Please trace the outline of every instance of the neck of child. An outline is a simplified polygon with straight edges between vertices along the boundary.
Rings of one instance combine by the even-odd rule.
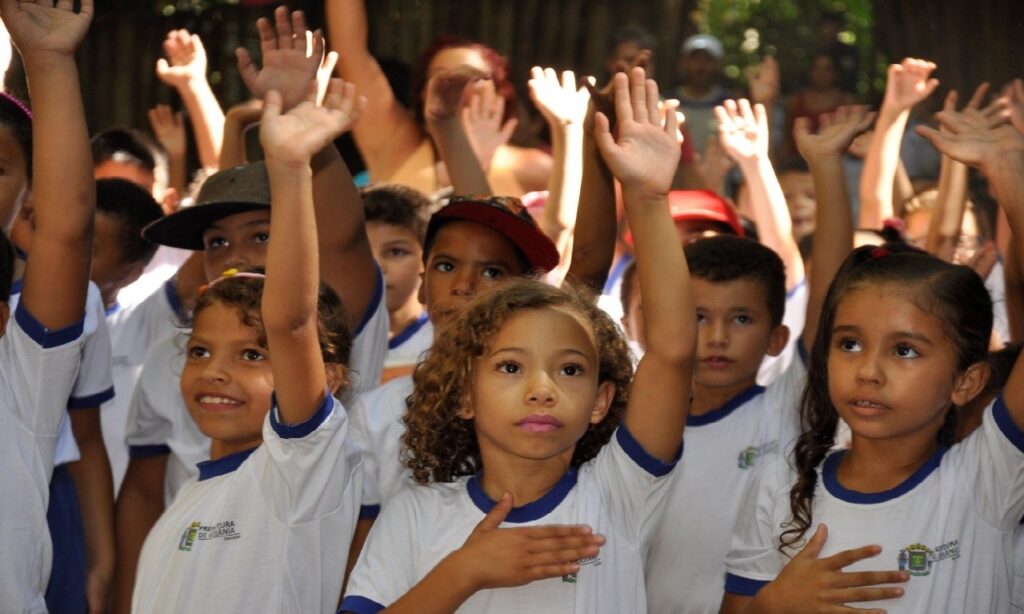
[[[732,399],[745,390],[756,384],[756,376],[727,386],[710,386],[694,380],[693,385],[693,397],[689,411],[690,416],[700,416],[721,408]]]
[[[900,485],[910,477],[929,460],[938,448],[936,433],[928,431],[913,436],[888,439],[873,439],[853,434],[849,451],[844,455],[837,469],[837,479],[843,487],[859,492],[870,493],[884,492]]]
[[[520,458],[498,457],[497,453],[490,456],[482,451],[483,470],[480,482],[485,493],[494,501],[500,501],[506,491],[514,496],[514,506],[519,507],[538,500],[548,493],[569,471],[573,450],[570,448],[567,455],[563,453],[555,457],[539,460]]]
[[[394,311],[389,313],[390,328],[389,335],[389,339],[403,332],[419,318],[423,312],[423,305],[413,296],[410,300]]]
[[[224,457],[241,452],[257,448],[262,442],[262,433],[258,436],[253,438],[236,440],[224,440],[214,439],[211,442],[210,455],[210,460],[218,460]]]

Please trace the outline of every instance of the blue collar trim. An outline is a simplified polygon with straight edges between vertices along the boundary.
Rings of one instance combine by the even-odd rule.
[[[399,347],[413,336],[425,325],[429,318],[425,310],[416,320],[388,341],[388,349],[392,350]]]
[[[116,302],[109,307],[105,307],[105,315],[108,317],[117,313],[123,308],[118,302]]]
[[[565,498],[576,484],[578,471],[574,468],[570,468],[562,478],[540,499],[519,507],[514,507],[506,517],[505,522],[516,523],[524,523],[540,519],[553,511]],[[478,474],[470,478],[467,484],[467,491],[474,504],[485,514],[489,513],[496,504],[483,490]]]
[[[22,293],[23,278],[19,278],[13,282],[11,288],[10,292],[11,296]]]
[[[215,460],[204,461],[197,464],[199,471],[199,481],[203,481],[215,477],[228,474],[236,470],[259,446],[231,454]]]
[[[701,426],[714,423],[723,419],[733,412],[736,409],[765,391],[765,387],[755,384],[742,391],[730,399],[723,405],[720,408],[712,410],[702,415],[688,415],[686,422],[686,426]]]
[[[873,504],[882,503],[899,497],[913,489],[927,478],[933,471],[939,467],[943,456],[949,449],[944,446],[940,446],[922,467],[900,484],[888,490],[875,493],[865,493],[848,489],[840,484],[837,477],[837,470],[840,462],[847,450],[838,451],[826,457],[822,470],[822,481],[827,491],[833,496],[846,502],[860,504]]]

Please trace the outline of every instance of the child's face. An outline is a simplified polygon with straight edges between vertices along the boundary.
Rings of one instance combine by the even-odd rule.
[[[958,264],[966,264],[970,262],[978,251],[980,241],[979,230],[976,217],[973,211],[969,209],[964,211],[960,235],[954,253],[954,262]],[[904,216],[908,240],[917,247],[924,249],[926,244],[928,231],[932,216],[932,211],[927,209],[919,209]]]
[[[386,299],[389,312],[394,312],[406,305],[409,300],[415,297],[420,286],[423,269],[422,258],[422,248],[415,233],[407,228],[377,221],[367,222],[366,229],[373,253],[383,273],[386,286]]]
[[[159,200],[163,195],[157,193],[155,186],[156,182],[154,172],[140,165],[129,162],[122,162],[109,159],[101,162],[94,167],[94,178],[99,179],[117,178],[132,182],[149,192],[154,198]]]
[[[90,279],[97,285],[105,299],[115,296],[118,290],[138,278],[144,268],[144,264],[125,261],[122,243],[122,225],[117,219],[102,212],[97,212],[95,218],[92,265]]]
[[[816,220],[816,199],[813,181],[809,173],[790,171],[782,174],[779,178],[780,185],[783,191],[792,222],[792,233],[794,237],[798,241],[804,237],[813,234]]]
[[[427,308],[431,322],[436,326],[440,326],[454,315],[476,295],[493,287],[511,276],[519,276],[525,273],[515,247],[505,236],[490,228],[476,223],[461,220],[448,222],[437,231],[427,258],[419,299]]]
[[[205,272],[209,281],[219,278],[225,270],[235,268],[240,270],[250,267],[260,267],[265,265],[270,226],[270,209],[260,209],[227,216],[212,223],[203,234]]]
[[[235,307],[215,302],[199,312],[195,319],[193,330],[186,347],[186,362],[181,377],[181,392],[192,417],[202,432],[215,441],[222,455],[251,448],[260,443],[263,422],[270,407],[273,378],[267,350],[259,345],[255,331],[242,323]]]
[[[484,464],[503,459],[546,460],[559,456],[568,468],[576,444],[590,425],[600,422],[606,414],[614,391],[614,385],[598,383],[598,354],[592,330],[574,314],[557,308],[523,310],[509,318],[493,336],[486,355],[473,361],[471,403],[463,417],[473,418]]]
[[[23,204],[29,185],[28,181],[25,155],[18,142],[6,127],[0,125],[0,223],[5,231],[9,231],[15,215]]]
[[[782,351],[788,337],[788,330],[783,326],[773,326],[762,283],[758,280],[742,278],[730,281],[714,282],[695,277],[690,280],[697,309],[698,327],[697,365],[694,376],[695,385],[720,389],[734,389],[733,395],[755,383],[757,372],[765,355],[776,355]]]
[[[920,309],[911,299],[917,289],[885,284],[849,290],[838,304],[828,352],[828,381],[830,397],[839,414],[849,425],[854,435],[872,439],[893,439],[906,438],[932,443],[942,425],[961,376],[957,373],[957,352],[954,343],[947,337],[942,322],[938,317]]]

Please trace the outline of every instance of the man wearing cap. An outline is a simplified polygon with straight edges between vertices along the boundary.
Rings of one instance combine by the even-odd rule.
[[[720,84],[722,76],[722,62],[724,55],[724,48],[720,40],[709,34],[698,34],[689,37],[683,43],[680,54],[679,67],[682,77],[682,83],[673,90],[672,95],[680,101],[679,109],[686,116],[686,124],[694,149],[703,154],[710,136],[717,135],[717,124],[714,114],[714,107],[735,96]]]

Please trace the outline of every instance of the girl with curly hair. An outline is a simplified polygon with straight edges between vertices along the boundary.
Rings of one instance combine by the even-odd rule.
[[[620,73],[615,80],[618,138],[612,139],[607,118],[599,114],[595,134],[607,165],[622,185],[626,210],[635,237],[638,268],[651,342],[631,381],[630,352],[611,319],[597,308],[590,297],[570,288],[557,289],[533,280],[513,280],[477,298],[441,330],[427,359],[416,368],[406,421],[405,459],[419,485],[404,489],[383,508],[351,577],[342,612],[452,612],[538,611],[637,612],[646,611],[642,555],[650,538],[650,520],[661,512],[667,478],[680,456],[696,336],[696,321],[685,260],[669,213],[667,195],[679,156],[678,120],[673,102],[659,110],[657,86],[637,68],[629,78]]]
[[[199,477],[186,484],[150,531],[140,555],[131,611],[237,611],[316,612],[333,611],[340,593],[348,545],[356,523],[359,499],[358,450],[348,441],[346,412],[332,394],[344,389],[352,341],[342,300],[320,281],[318,242],[312,195],[311,158],[354,122],[362,105],[351,86],[332,79],[323,107],[317,107],[312,96],[283,114],[281,94],[273,90],[266,95],[259,137],[264,148],[272,205],[270,232],[279,238],[267,247],[266,273],[230,271],[206,286],[197,301],[179,386],[186,405],[198,428],[211,439],[210,460],[199,464]]]

